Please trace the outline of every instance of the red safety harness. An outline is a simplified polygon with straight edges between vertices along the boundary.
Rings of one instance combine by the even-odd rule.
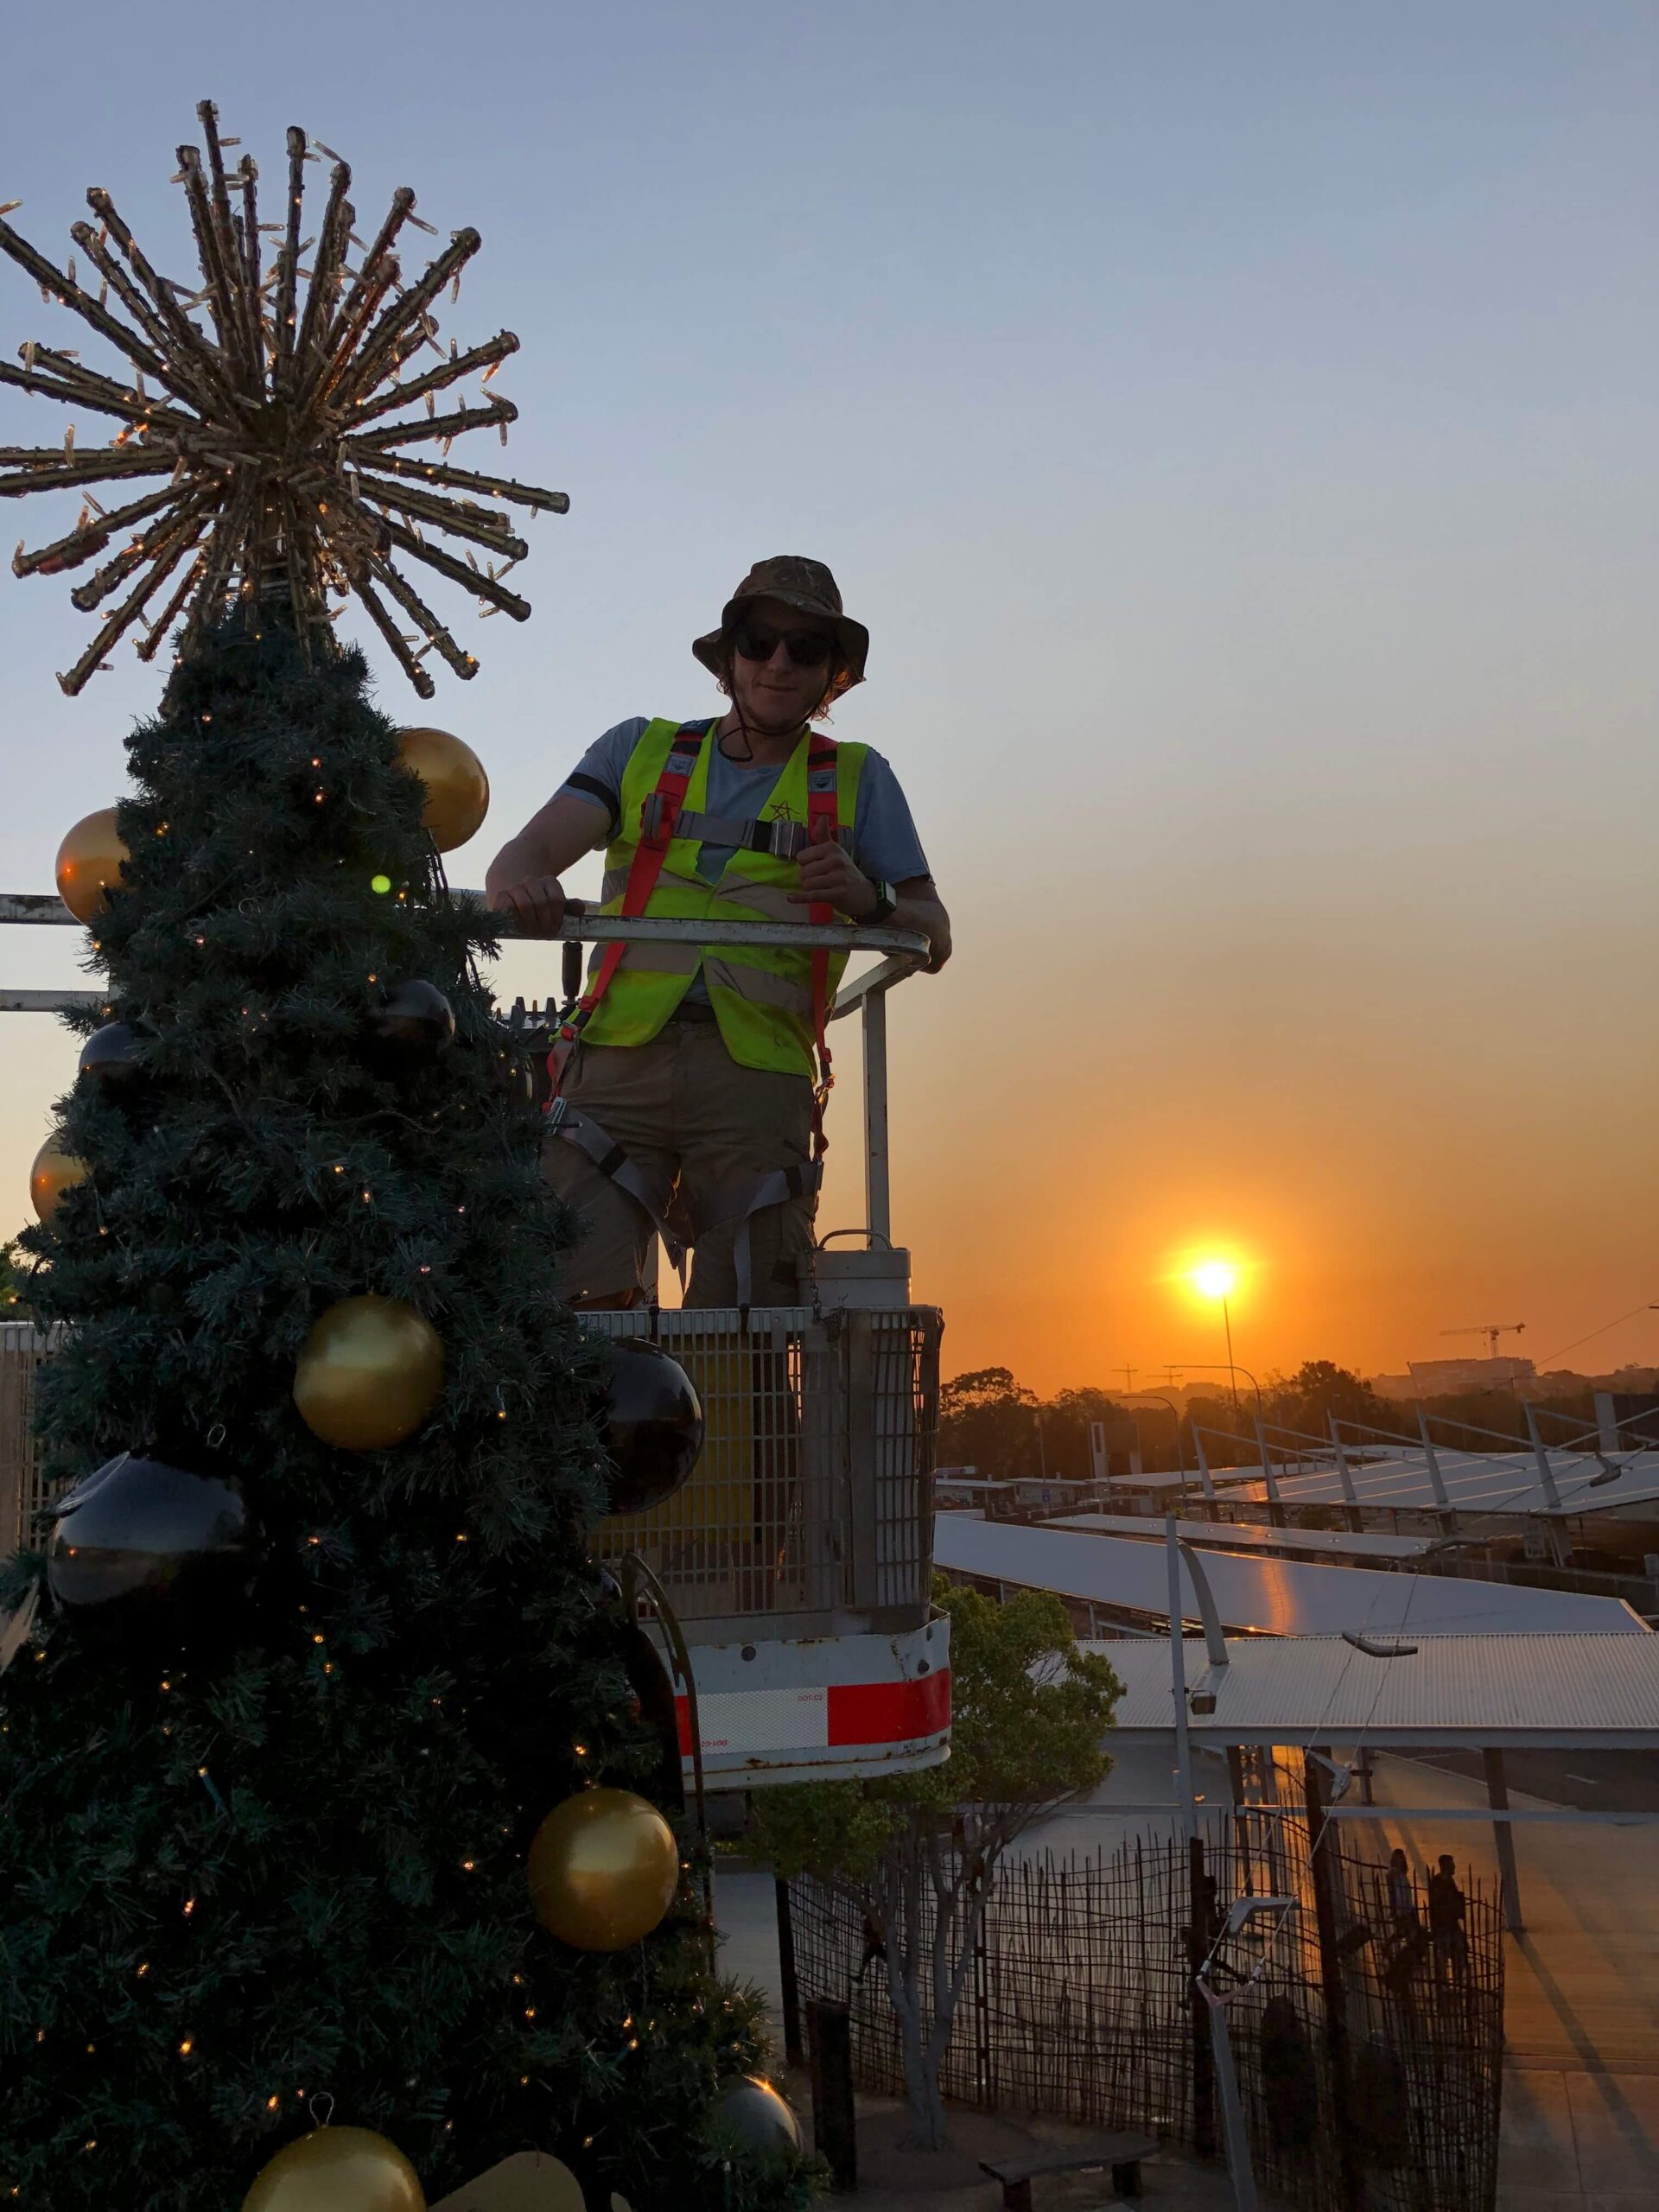
[[[642,804],[639,839],[631,863],[620,911],[622,918],[644,917],[661,873],[712,722],[683,725],[674,737],[654,791]],[[827,1032],[830,1012],[830,949],[812,948],[810,957],[814,1038],[818,1074],[814,1088],[811,1158],[816,1166],[827,1148],[824,1120],[828,1095],[834,1081]],[[836,741],[817,732],[809,732],[807,765],[807,842],[834,842],[839,826]],[[558,1046],[548,1061],[554,1099],[558,1094],[562,1070],[617,973],[627,947],[620,941],[607,944],[586,989],[561,1026]],[[832,906],[817,901],[808,907],[808,919],[816,925],[834,921]]]

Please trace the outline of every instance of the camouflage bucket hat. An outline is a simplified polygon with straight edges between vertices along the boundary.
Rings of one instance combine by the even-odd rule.
[[[869,642],[868,629],[844,613],[840,591],[828,566],[805,556],[781,556],[759,561],[739,585],[723,608],[720,627],[695,639],[691,650],[699,662],[717,677],[725,676],[725,639],[747,601],[768,598],[833,624],[837,637],[839,665],[825,704],[863,680]]]

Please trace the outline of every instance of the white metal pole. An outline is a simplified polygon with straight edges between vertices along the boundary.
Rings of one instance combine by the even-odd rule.
[[[1259,1408],[1253,1418],[1266,1494],[1270,1505],[1277,1510],[1282,1503],[1277,1484],[1276,1475]]]
[[[1549,1507],[1559,1512],[1561,1501],[1547,1449],[1542,1441],[1532,1402],[1522,1402],[1523,1413],[1543,1494]]]
[[[1193,1795],[1183,1643],[1183,1603],[1181,1591],[1181,1560],[1175,1515],[1166,1515],[1166,1540],[1172,1675],[1179,1789],[1185,1838],[1189,1845],[1197,1838],[1196,1803]]]
[[[868,992],[862,1004],[865,1111],[867,1224],[873,1241],[878,1237],[888,1245],[892,1242],[888,1141],[887,1060],[885,990]]]
[[[1456,1533],[1459,1524],[1444,1478],[1437,1451],[1431,1436],[1426,1414],[1420,1402],[1417,1408],[1420,1433],[1430,1486],[1437,1505],[1443,1532],[1448,1534]]]
[[[1350,1533],[1358,1533],[1362,1527],[1358,1498],[1345,1448],[1341,1438],[1337,1417],[1327,1408],[1327,1419],[1338,1476],[1345,1503]]]
[[[1198,1986],[1210,2009],[1211,2046],[1223,2113],[1228,2164],[1236,2212],[1258,2212],[1258,2199],[1225,2003],[1201,1977]]]
[[[1212,1508],[1217,1504],[1217,1497],[1201,1433],[1195,1421],[1192,1427],[1193,1439],[1205,1497]]]

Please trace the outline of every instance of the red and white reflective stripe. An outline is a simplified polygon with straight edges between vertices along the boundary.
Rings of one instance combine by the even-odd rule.
[[[950,1722],[950,1676],[942,1669],[914,1680],[839,1684],[798,1688],[712,1692],[699,1696],[703,1756],[840,1749],[917,1742],[942,1734]],[[677,1697],[680,1750],[688,1758],[692,1751],[688,1698]]]

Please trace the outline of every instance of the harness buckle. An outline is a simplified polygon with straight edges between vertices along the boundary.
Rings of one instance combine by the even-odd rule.
[[[640,823],[642,842],[654,849],[664,849],[671,840],[681,808],[677,800],[658,790],[647,794],[641,805]]]

